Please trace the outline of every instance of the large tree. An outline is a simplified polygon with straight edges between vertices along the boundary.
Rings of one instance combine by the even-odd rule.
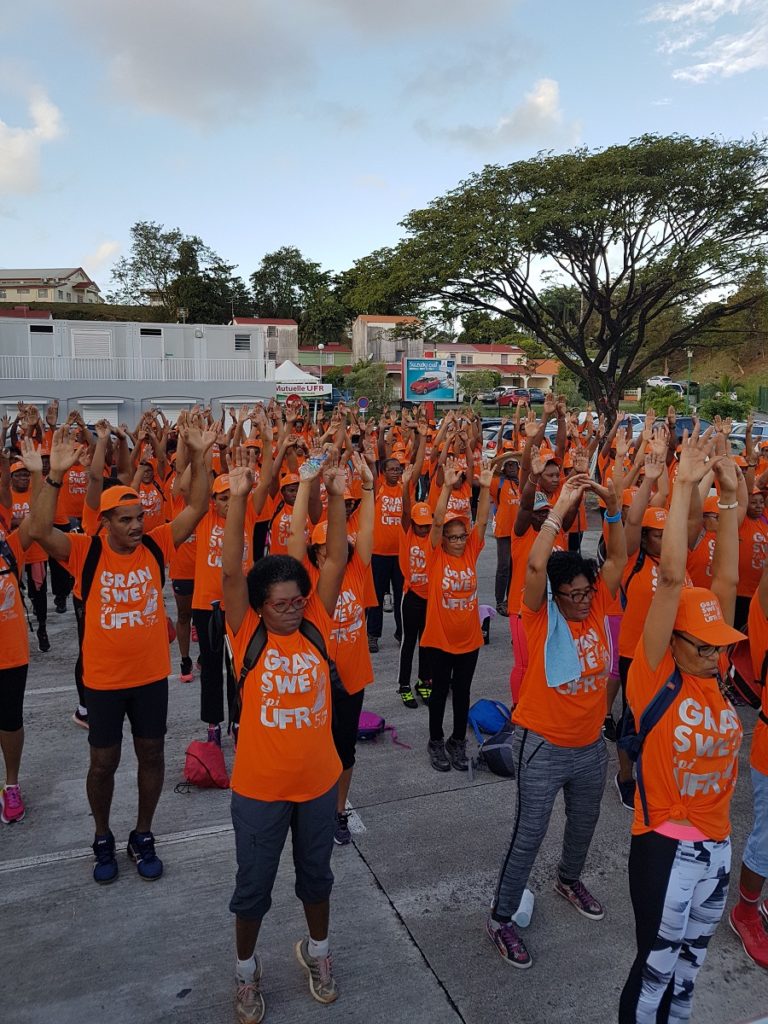
[[[317,290],[328,286],[330,276],[319,264],[308,259],[295,247],[285,246],[264,256],[259,266],[250,278],[255,304],[260,316],[264,317],[300,320],[313,295]]]
[[[645,136],[598,152],[581,149],[561,155],[545,154],[506,166],[488,166],[424,209],[412,211],[402,223],[408,235],[399,245],[357,265],[364,272],[356,286],[358,302],[367,291],[382,302],[390,294],[400,302],[447,303],[457,311],[480,310],[505,318],[540,342],[582,381],[599,409],[615,411],[623,390],[661,359],[756,303],[754,293],[728,302],[728,296],[750,270],[768,230],[768,146],[764,140],[726,142],[711,138]]]

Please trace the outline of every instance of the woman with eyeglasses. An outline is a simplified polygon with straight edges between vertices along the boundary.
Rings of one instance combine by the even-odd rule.
[[[260,961],[255,951],[262,919],[270,908],[272,890],[287,832],[292,832],[297,895],[303,904],[310,936],[295,944],[296,957],[308,976],[311,993],[318,1002],[331,1003],[339,996],[332,971],[328,935],[337,785],[342,768],[331,732],[331,676],[328,658],[335,609],[348,557],[344,499],[346,475],[335,452],[326,459],[322,474],[328,497],[325,557],[313,589],[305,566],[288,555],[263,557],[245,576],[242,567],[242,537],[253,474],[247,465],[234,466],[229,472],[229,507],[224,531],[222,563],[228,632],[237,673],[241,673],[250,644],[260,639],[258,655],[240,690],[242,707],[231,789],[238,872],[230,909],[236,916],[236,1007],[239,1020],[260,1021],[264,1013]]]
[[[429,700],[429,732],[428,753],[432,767],[438,771],[467,771],[466,734],[471,685],[483,639],[479,620],[476,566],[483,545],[489,512],[492,471],[488,463],[484,463],[479,477],[480,491],[476,524],[471,527],[468,515],[447,512],[449,499],[462,471],[452,458],[445,463],[443,487],[434,512],[427,554],[428,582],[426,620],[420,643],[427,651],[432,675],[432,688]],[[449,690],[452,694],[453,726],[450,738],[444,741],[443,722]]]
[[[737,778],[742,727],[721,682],[727,669],[726,648],[744,637],[732,627],[738,580],[737,469],[727,456],[710,461],[713,446],[708,432],[700,436],[698,423],[690,438],[684,434],[670,508],[662,539],[657,584],[628,676],[627,697],[638,733],[643,712],[663,687],[678,688],[669,706],[645,738],[638,764],[638,781],[629,860],[629,886],[635,918],[637,954],[620,998],[619,1024],[682,1022],[690,1019],[695,980],[725,907],[730,875],[730,805]],[[699,481],[713,467],[720,487],[719,520],[711,589],[685,587],[688,527],[692,495]]]
[[[564,794],[566,821],[562,851],[554,887],[582,916],[594,921],[604,918],[604,908],[579,879],[599,816],[607,769],[607,753],[602,731],[611,658],[606,615],[618,590],[627,555],[619,499],[611,482],[603,488],[585,474],[574,474],[565,481],[559,497],[541,526],[529,554],[521,614],[530,656],[513,718],[516,727],[513,744],[518,793],[511,840],[501,868],[486,931],[500,956],[513,967],[530,968],[532,959],[513,922],[540,846],[547,832],[554,802],[560,790]],[[555,541],[588,489],[600,496],[606,504],[608,530],[606,557],[598,572],[595,562],[574,552],[552,552]]]

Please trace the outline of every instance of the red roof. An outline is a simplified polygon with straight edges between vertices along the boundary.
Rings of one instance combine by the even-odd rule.
[[[236,317],[232,320],[234,325],[264,325],[287,326],[298,326],[297,322],[292,319],[258,318],[248,317]]]
[[[52,319],[52,310],[47,310],[37,309],[33,310],[26,306],[19,306],[8,309],[0,308],[0,318],[46,319]]]
[[[96,288],[98,291],[98,287],[95,282],[89,281],[84,282],[80,282],[76,283],[72,288],[76,290],[79,289]]]

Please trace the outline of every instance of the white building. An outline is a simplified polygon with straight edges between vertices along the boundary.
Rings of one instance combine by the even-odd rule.
[[[69,268],[0,269],[0,301],[39,302],[97,303],[102,301],[99,288],[81,267]]]

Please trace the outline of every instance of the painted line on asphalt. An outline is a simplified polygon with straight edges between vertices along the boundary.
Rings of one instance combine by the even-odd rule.
[[[93,851],[89,848],[79,848],[26,857],[0,863],[0,874],[93,857]],[[157,844],[165,846],[184,843],[203,838],[227,834],[232,832],[234,827],[230,824],[216,826],[212,826],[184,831],[156,837]]]
[[[45,688],[30,689],[26,691],[26,698],[39,695],[46,695],[66,693],[72,694],[74,687],[71,685]]]

